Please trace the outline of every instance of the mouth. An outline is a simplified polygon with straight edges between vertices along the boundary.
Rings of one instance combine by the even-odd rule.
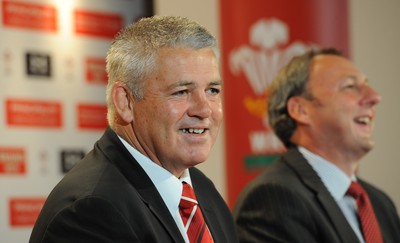
[[[368,125],[372,123],[372,118],[368,116],[362,116],[355,119],[356,124],[357,123],[363,125]]]
[[[180,132],[188,134],[201,134],[205,133],[208,129],[200,128],[186,128],[182,129],[179,129]]]

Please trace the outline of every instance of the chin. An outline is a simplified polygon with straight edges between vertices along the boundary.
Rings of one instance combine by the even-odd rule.
[[[206,161],[208,157],[195,157],[195,159],[194,159],[193,155],[192,157],[188,158],[187,162],[185,164],[189,167],[195,166],[202,163]]]
[[[198,164],[203,162],[207,160],[208,159],[210,154],[210,150],[200,149],[193,149],[187,153],[186,152],[185,158],[188,158],[184,161],[188,161],[190,163]]]
[[[363,149],[365,153],[367,153],[373,149],[374,147],[374,143],[372,142],[369,143],[363,146]]]

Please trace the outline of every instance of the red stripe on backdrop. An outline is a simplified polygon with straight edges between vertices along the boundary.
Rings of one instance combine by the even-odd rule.
[[[266,89],[280,68],[294,56],[303,52],[310,47],[334,47],[342,51],[345,55],[349,56],[348,0],[330,0],[326,1],[314,0],[291,1],[287,0],[254,0],[250,1],[234,0],[220,0],[221,32],[221,44],[223,64],[225,125],[227,196],[228,203],[232,208],[239,193],[248,182],[261,172],[263,167],[274,159],[284,149],[269,127],[266,115]]]

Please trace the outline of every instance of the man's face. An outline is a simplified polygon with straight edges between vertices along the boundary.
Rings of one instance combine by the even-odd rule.
[[[134,101],[134,116],[133,127],[136,138],[139,144],[138,149],[151,159],[177,176],[186,168],[193,166],[206,160],[215,141],[223,118],[221,98],[221,80],[218,61],[211,48],[196,50],[181,48],[175,49],[165,48],[160,50],[156,71],[149,78],[144,81],[144,100]]]
[[[379,103],[380,97],[375,90],[368,85],[366,78],[350,61],[343,57],[332,55],[319,55],[314,58],[312,62],[309,84],[310,91],[314,98],[310,103],[311,118],[312,124],[312,131],[315,142],[321,145],[325,148],[330,148],[336,151],[354,159],[359,158],[372,149],[373,145],[372,136],[373,123],[375,116],[375,105]]]

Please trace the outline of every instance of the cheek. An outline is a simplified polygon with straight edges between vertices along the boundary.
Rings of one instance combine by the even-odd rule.
[[[145,101],[145,102],[137,104],[137,105],[134,109],[135,113],[135,117],[138,122],[143,123],[147,123],[142,125],[144,126],[149,126],[150,124],[155,122],[157,118],[159,118],[164,115],[162,110],[156,102],[150,101]]]
[[[154,108],[154,115],[155,123],[157,123],[157,129],[161,129],[162,126],[164,128],[162,129],[175,131],[176,128],[180,126],[181,122],[185,119],[186,111],[186,107],[184,104],[176,103],[170,103],[166,102],[161,105]]]
[[[163,116],[168,120],[175,120],[178,118],[183,116],[184,115],[186,110],[186,106],[183,105],[178,103],[170,104],[166,103],[168,104],[163,104],[163,107],[158,109],[160,113],[160,114],[158,115]]]
[[[222,121],[223,117],[223,107],[221,102],[218,102],[212,110],[213,110],[213,116],[214,116],[216,120],[221,121]]]
[[[221,124],[223,120],[223,114],[222,109],[218,109],[215,113],[214,111],[214,119],[219,127],[220,124],[221,126]]]
[[[222,124],[223,120],[223,114],[222,109],[217,109],[213,110],[212,114],[209,118],[211,123],[210,122],[211,127],[215,130],[216,133],[219,130]]]

